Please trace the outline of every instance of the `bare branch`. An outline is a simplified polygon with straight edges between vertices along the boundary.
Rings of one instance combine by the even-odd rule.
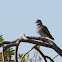
[[[45,61],[46,62],[47,62],[45,55],[36,47],[38,46],[33,47],[41,54]]]
[[[18,47],[20,43],[18,39],[18,44],[15,49],[15,62],[18,62],[17,54],[18,52]]]
[[[53,59],[49,58],[51,57],[45,56],[46,58],[50,59],[51,62],[54,62]]]
[[[7,44],[9,44],[17,42],[17,40],[20,40],[18,39],[11,41],[4,41],[0,42],[0,45]]]
[[[23,55],[20,61],[21,62],[22,62],[23,59],[25,55],[29,53],[36,45],[34,45],[30,50]]]
[[[0,52],[1,55],[2,53],[3,61],[4,62],[5,58],[4,60],[4,50],[7,48],[9,48],[13,46],[16,46],[15,53],[15,60],[16,58],[15,62],[19,61],[17,59],[17,55],[18,47],[21,41],[22,42],[23,42],[35,44],[36,45],[34,45],[37,50],[38,50],[39,54],[41,52],[42,53],[41,51],[37,49],[37,46],[38,45],[46,47],[51,48],[57,52],[61,57],[62,55],[62,50],[51,40],[39,37],[35,37],[29,36],[26,37],[23,33],[18,39],[11,41],[6,41],[0,42],[0,45],[7,44],[5,45],[4,46],[2,50],[2,52]],[[45,58],[46,57],[48,58],[51,60],[51,58],[47,56],[44,55],[44,53],[43,55],[45,62],[47,62]],[[33,46],[30,50],[30,51],[28,51],[25,55],[30,52],[34,47]],[[38,41],[39,41],[39,42],[38,43]],[[53,62],[53,61],[52,60],[52,62]],[[45,57],[44,57],[44,56],[45,56]]]
[[[60,55],[56,55],[53,59],[54,59],[58,56]]]
[[[11,43],[13,44],[9,44],[3,47],[5,48],[3,49],[8,48],[9,48],[13,46],[17,46],[19,44],[17,43]]]
[[[38,42],[34,40],[30,39],[25,39],[28,38],[24,35],[23,34],[24,39],[21,39],[22,42],[26,42],[31,43],[42,46],[48,47],[54,49],[61,57],[62,55],[62,51],[55,43],[50,40],[44,39],[46,38],[42,39],[41,37],[41,41],[46,41],[44,42]],[[45,43],[45,42],[49,42],[50,43]],[[30,38],[31,38],[31,37],[30,36]],[[33,37],[32,36],[32,38],[33,38]],[[34,37],[34,39],[35,39],[35,38]]]

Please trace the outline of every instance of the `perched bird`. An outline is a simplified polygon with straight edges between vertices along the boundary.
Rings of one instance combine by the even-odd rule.
[[[50,33],[47,27],[42,24],[41,20],[36,20],[36,32],[42,37],[47,37],[53,40],[54,40],[54,39]]]

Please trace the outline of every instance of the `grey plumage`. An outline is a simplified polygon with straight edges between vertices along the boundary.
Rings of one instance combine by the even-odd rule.
[[[47,27],[42,24],[41,20],[37,20],[36,23],[36,32],[42,37],[48,37],[53,40],[54,40],[54,39],[50,33]]]

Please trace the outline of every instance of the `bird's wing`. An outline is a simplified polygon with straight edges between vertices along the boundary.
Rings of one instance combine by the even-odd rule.
[[[54,39],[50,33],[47,27],[45,26],[44,25],[42,29],[45,34],[50,38],[54,40]]]

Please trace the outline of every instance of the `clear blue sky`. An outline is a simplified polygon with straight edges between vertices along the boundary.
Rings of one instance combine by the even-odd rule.
[[[3,34],[4,39],[7,40],[13,40],[17,38],[23,33],[27,36],[27,35],[30,36],[40,36],[36,33],[35,26],[35,22],[37,19],[41,19],[44,25],[46,25],[51,33],[55,39],[54,43],[55,42],[62,50],[62,0],[0,0],[0,35]],[[19,48],[19,53],[23,53],[22,52],[24,53],[30,49],[32,45],[28,44],[22,43]],[[43,48],[45,47],[41,47],[41,49],[44,53],[45,54],[51,56],[52,58],[57,54],[54,50]],[[58,62],[62,62],[62,58],[59,56],[53,61]]]

